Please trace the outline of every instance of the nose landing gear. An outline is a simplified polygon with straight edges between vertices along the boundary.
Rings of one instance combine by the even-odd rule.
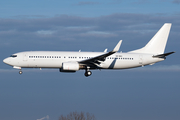
[[[19,72],[20,75],[23,73],[21,69]]]

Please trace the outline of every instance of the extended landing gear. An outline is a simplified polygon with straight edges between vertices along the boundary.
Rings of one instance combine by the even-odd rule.
[[[87,77],[91,75],[92,73],[93,72],[89,71],[89,67],[87,67],[85,73],[83,74]]]
[[[20,75],[23,73],[21,69],[19,72]]]
[[[91,75],[93,73],[90,71],[86,71],[84,75],[87,77]]]

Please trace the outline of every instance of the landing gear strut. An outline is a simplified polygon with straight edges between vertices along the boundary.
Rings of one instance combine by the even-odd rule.
[[[83,74],[87,77],[91,75],[92,73],[93,72],[89,71],[89,67],[87,67],[85,73]]]
[[[21,69],[19,72],[20,75],[23,73]]]

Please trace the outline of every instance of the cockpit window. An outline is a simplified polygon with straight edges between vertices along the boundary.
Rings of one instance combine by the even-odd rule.
[[[16,55],[12,55],[9,57],[13,57],[14,58],[18,56]]]

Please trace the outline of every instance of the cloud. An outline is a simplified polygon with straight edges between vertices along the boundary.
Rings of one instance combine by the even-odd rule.
[[[150,3],[152,1],[148,0],[138,0],[131,3],[136,4],[143,4]]]
[[[76,5],[92,5],[101,4],[99,2],[95,2],[85,1],[87,2],[82,1],[84,2],[80,2]]]
[[[180,0],[173,0],[172,2],[176,4],[180,4]]]
[[[48,30],[40,30],[36,32],[39,34],[49,35],[54,33],[54,31]]]
[[[158,30],[161,25],[165,22],[172,22],[176,24],[178,21],[179,17],[177,16],[156,15],[134,14],[127,14],[123,13],[121,14],[115,14],[104,16],[88,18],[90,17],[86,17],[73,16],[63,15],[50,18],[46,18],[26,19],[0,19],[0,37],[7,41],[11,39],[11,40],[15,40],[20,41],[20,39],[23,40],[35,40],[47,39],[40,35],[45,34],[51,35],[52,36],[46,38],[48,39],[52,38],[53,39],[64,40],[68,39],[69,40],[79,40],[83,39],[85,40],[82,34],[86,34],[91,33],[95,31],[99,32],[97,33],[112,33],[115,35],[114,38],[110,38],[113,36],[109,34],[109,38],[113,39],[121,38],[119,37],[121,36],[125,37],[128,34],[135,34],[137,35],[132,37],[136,37],[141,36],[142,32],[146,34],[151,33],[148,31],[154,31]],[[99,34],[99,36],[94,35],[96,34],[91,34],[90,39],[104,38],[104,34]],[[178,23],[175,27],[179,27]]]
[[[154,66],[146,68],[147,67],[143,68],[143,72],[144,70],[149,71],[165,71],[174,72],[172,71],[176,72],[174,71],[180,71],[180,65],[163,65],[159,66]]]
[[[179,72],[180,70],[180,65],[178,64],[176,65],[161,65],[145,66],[140,68],[130,69],[126,69],[126,71],[139,72],[143,72],[141,71],[146,72],[152,71],[153,72],[159,71],[164,72]],[[36,73],[38,72],[43,73],[41,72],[47,73],[52,72],[56,72],[60,70],[58,69],[49,69],[43,68],[41,71],[38,67],[37,69],[30,68],[26,69],[22,69],[23,72],[32,72],[30,73],[34,72]],[[0,69],[0,73],[11,73],[9,72],[17,73],[18,75],[18,70],[16,69]],[[122,68],[121,70],[123,70]]]
[[[10,72],[18,72],[14,69],[0,69],[0,73],[4,73],[7,72],[5,73]]]
[[[40,68],[42,69],[36,68],[22,68],[22,71],[25,73],[29,72],[33,73],[33,72],[37,73],[41,73],[44,72],[46,73],[49,72],[47,73],[52,72],[56,72],[60,70],[58,69],[52,69]],[[19,74],[18,71],[20,70],[17,69],[12,68],[8,69],[0,69],[0,73],[15,73]]]
[[[88,51],[92,49],[92,45],[94,45],[94,41],[97,43],[93,50],[93,51],[97,51],[102,50],[106,47],[111,46],[113,47],[116,42],[121,39],[123,40],[123,44],[121,48],[123,51],[127,51],[141,47],[145,45],[148,41],[157,31],[165,22],[172,22],[173,26],[170,35],[172,40],[176,40],[176,45],[179,43],[178,40],[180,36],[179,32],[180,26],[180,15],[151,14],[144,14],[122,13],[118,13],[109,15],[96,17],[85,17],[65,15],[60,15],[48,18],[44,17],[35,18],[31,19],[26,18],[22,19],[7,19],[1,18],[0,21],[0,43],[1,41],[0,48],[2,52],[2,48],[8,47],[17,51],[28,50],[69,50],[80,49]],[[134,40],[139,42],[137,44],[133,44]],[[75,44],[79,45],[78,48]],[[123,46],[127,43],[126,47]],[[107,40],[109,42],[103,42]]]
[[[43,119],[49,120],[49,116],[47,114],[47,116],[36,120],[45,120]]]

